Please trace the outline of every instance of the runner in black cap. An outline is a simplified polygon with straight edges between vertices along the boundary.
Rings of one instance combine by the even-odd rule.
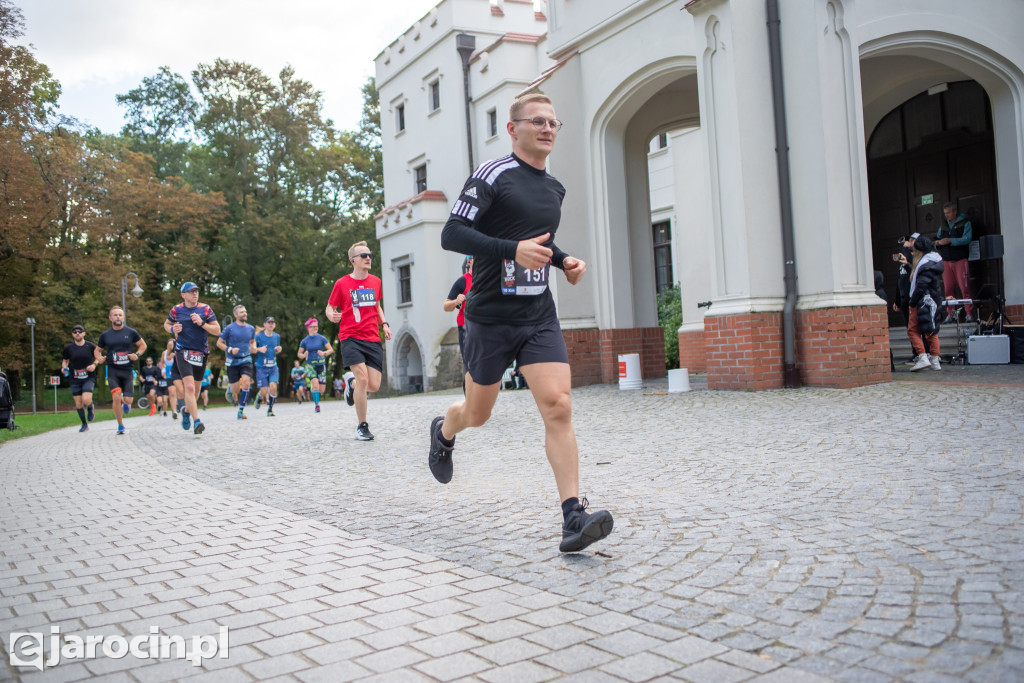
[[[96,379],[95,373],[96,367],[95,351],[96,345],[85,339],[85,329],[81,324],[73,326],[71,330],[73,341],[65,346],[63,350],[62,373],[70,378],[71,389],[77,412],[82,423],[80,432],[88,431],[88,422],[94,420],[94,409],[92,400]]]

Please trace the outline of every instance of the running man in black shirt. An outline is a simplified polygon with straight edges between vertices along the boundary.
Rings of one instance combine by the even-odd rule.
[[[107,362],[107,379],[113,402],[113,411],[118,424],[117,435],[123,435],[125,430],[122,417],[130,412],[133,398],[134,374],[134,364],[145,351],[147,347],[145,342],[137,331],[124,325],[125,315],[121,306],[115,306],[110,311],[109,316],[112,326],[100,336],[95,351],[95,358],[98,363]],[[106,350],[107,356],[102,355],[100,349]]]
[[[80,432],[88,431],[88,422],[94,420],[94,409],[92,400],[96,379],[95,373],[96,367],[95,351],[96,345],[86,340],[84,326],[77,324],[72,327],[73,342],[64,346],[62,357],[62,373],[70,378],[71,389],[77,412],[82,423]]]
[[[151,416],[155,414],[157,410],[157,385],[161,375],[160,369],[154,364],[152,356],[147,356],[145,360],[145,364],[140,368],[139,372],[141,383],[141,391],[142,395],[147,397],[149,404],[149,415]]]
[[[467,369],[465,399],[450,406],[445,416],[432,420],[428,463],[435,479],[446,484],[453,476],[452,452],[456,435],[468,427],[479,427],[488,420],[498,395],[502,374],[515,359],[529,384],[544,423],[546,453],[555,477],[564,518],[560,552],[577,552],[612,532],[613,518],[608,511],[586,512],[586,499],[579,499],[578,449],[571,419],[571,378],[568,355],[549,286],[550,265],[563,270],[570,285],[578,284],[586,271],[586,263],[565,253],[554,244],[565,188],[545,170],[560,125],[550,100],[539,92],[517,98],[511,107],[507,129],[512,140],[513,154],[481,165],[466,183],[442,232],[442,248],[474,256],[473,284],[466,301],[465,365]]]

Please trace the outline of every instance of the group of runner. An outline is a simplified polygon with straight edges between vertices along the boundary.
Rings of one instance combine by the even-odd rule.
[[[206,429],[197,411],[200,396],[206,409],[212,372],[208,367],[210,335],[216,336],[216,346],[225,353],[226,374],[232,396],[237,397],[237,419],[247,419],[245,412],[251,398],[267,406],[267,416],[273,417],[279,384],[278,355],[283,351],[274,316],[266,317],[260,330],[248,323],[245,305],[235,305],[232,322],[222,328],[210,306],[199,301],[199,286],[189,281],[180,288],[182,302],[170,310],[163,328],[174,335],[157,362],[147,356],[139,370],[142,394],[149,398],[149,415],[171,413],[173,419],[181,413],[182,427],[199,435]],[[343,385],[346,402],[357,409],[356,440],[373,440],[367,420],[367,393],[379,390],[383,368],[383,353],[379,331],[382,324],[386,340],[392,337],[383,315],[381,280],[369,273],[372,255],[363,241],[348,250],[353,272],[336,281],[326,309],[329,319],[340,324],[340,352],[350,367]],[[132,409],[136,364],[148,348],[138,331],[126,326],[123,308],[116,306],[109,311],[110,328],[101,335],[97,344],[87,341],[83,325],[72,327],[72,341],[63,348],[62,370],[70,377],[72,393],[84,433],[94,418],[93,396],[97,366],[105,362],[118,435],[126,433],[123,419]],[[308,378],[315,412],[319,413],[322,393],[329,391],[326,368],[327,358],[335,352],[329,340],[318,332],[318,320],[314,316],[306,321],[307,336],[300,342],[291,378],[295,388],[304,390]],[[253,381],[259,394],[251,396]]]
[[[442,248],[467,255],[467,273],[450,293],[444,309],[459,308],[460,344],[465,366],[465,396],[430,423],[428,465],[435,479],[444,485],[452,479],[455,436],[467,428],[482,426],[490,417],[505,369],[514,361],[527,380],[545,427],[545,450],[554,475],[563,514],[561,552],[576,552],[609,535],[614,525],[609,511],[587,512],[588,502],[579,495],[578,448],[571,418],[571,377],[568,355],[549,285],[551,265],[563,271],[570,286],[581,282],[587,263],[560,250],[552,240],[559,224],[565,187],[545,169],[560,126],[550,99],[536,91],[514,100],[506,128],[512,141],[512,154],[481,165],[468,179],[441,233]],[[183,302],[172,309],[163,327],[175,335],[172,359],[165,353],[161,364],[170,364],[170,380],[176,388],[184,428],[203,432],[197,404],[209,352],[208,337],[215,334],[218,347],[226,352],[228,380],[238,400],[237,419],[244,419],[253,376],[272,416],[278,380],[276,355],[282,350],[273,317],[267,317],[259,333],[248,322],[245,306],[235,306],[233,322],[222,330],[211,308],[198,302],[198,286],[190,282],[181,287]],[[367,394],[379,390],[383,368],[381,333],[389,341],[392,333],[383,313],[381,280],[369,273],[373,255],[364,241],[347,250],[352,272],[336,281],[325,310],[328,320],[339,325],[339,350],[347,366],[345,398],[357,413],[356,440],[373,440],[367,420]],[[147,347],[137,332],[124,326],[124,311],[117,307],[110,311],[111,328],[103,333],[90,359],[81,325],[73,328],[74,341],[65,348],[65,365],[72,371],[72,388],[85,432],[92,416],[90,371],[109,358],[108,371],[119,435],[125,432],[121,416],[131,410],[132,365]],[[326,360],[335,350],[319,332],[316,318],[309,318],[291,377],[297,389],[308,376],[317,413],[322,389],[326,392]]]

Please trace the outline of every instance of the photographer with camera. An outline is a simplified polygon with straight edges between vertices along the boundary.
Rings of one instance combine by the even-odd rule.
[[[909,299],[910,295],[912,248],[920,233],[914,233],[910,235],[905,235],[896,240],[899,247],[898,251],[892,255],[893,260],[899,265],[899,272],[897,278],[897,287],[898,291],[897,300],[892,303],[892,310],[903,315],[905,327],[909,324]]]

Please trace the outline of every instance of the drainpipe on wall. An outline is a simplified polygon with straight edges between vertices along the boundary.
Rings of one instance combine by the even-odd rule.
[[[471,103],[469,77],[469,61],[475,49],[475,36],[460,32],[456,37],[456,48],[462,60],[463,72],[466,128],[469,169],[468,173],[472,174],[475,169],[473,154],[473,143],[471,129]]]
[[[773,107],[775,130],[781,223],[784,257],[784,271],[785,303],[783,313],[784,357],[784,387],[796,387],[801,385],[800,374],[795,357],[796,337],[795,314],[797,296],[797,278],[795,262],[795,243],[792,212],[791,179],[788,152],[788,141],[783,84],[779,7],[778,0],[766,0]]]

